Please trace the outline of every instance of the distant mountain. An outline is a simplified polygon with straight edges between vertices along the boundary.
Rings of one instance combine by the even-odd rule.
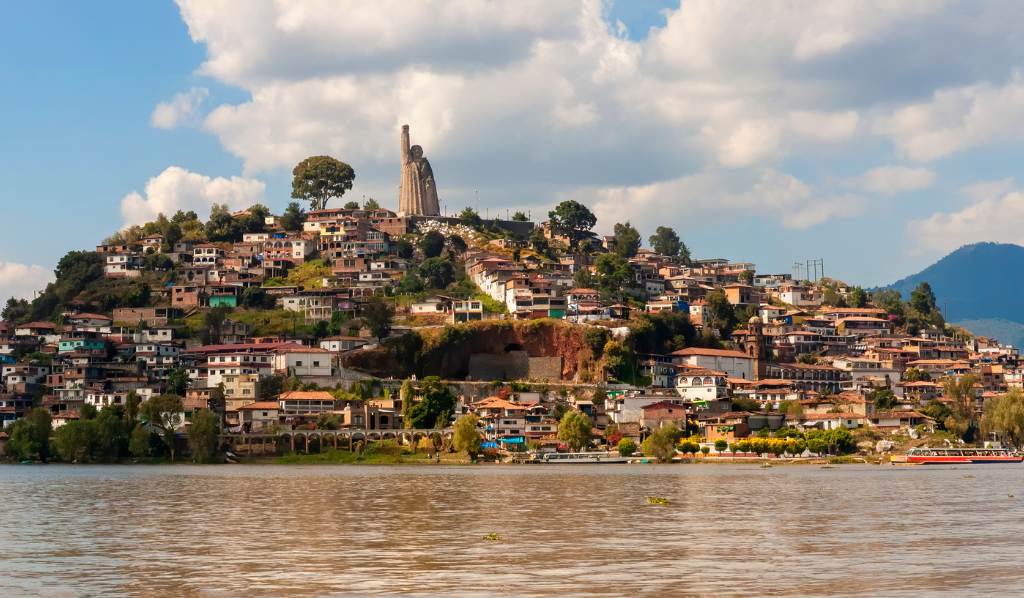
[[[944,311],[947,320],[951,322],[998,319],[1024,323],[1024,293],[1022,289],[1022,274],[1024,270],[1024,247],[1012,244],[978,243],[961,247],[920,272],[893,283],[889,287],[902,293],[905,298],[909,298],[911,292],[920,282],[929,282],[936,296],[938,307]],[[996,338],[1002,339],[1002,335],[994,334]]]
[[[1016,347],[1024,347],[1024,324],[1004,319],[993,318],[989,319],[967,320],[952,322],[966,329],[975,335],[998,339],[1001,343],[1010,344]]]

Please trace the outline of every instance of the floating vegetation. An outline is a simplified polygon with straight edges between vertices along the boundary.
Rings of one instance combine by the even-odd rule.
[[[492,532],[485,535],[483,539],[486,541],[499,541],[501,538],[499,534],[495,533]]]
[[[972,479],[976,477],[974,475],[966,474],[962,476],[965,479]]]
[[[664,497],[647,496],[647,503],[652,505],[656,505],[665,506],[669,505],[669,498]]]

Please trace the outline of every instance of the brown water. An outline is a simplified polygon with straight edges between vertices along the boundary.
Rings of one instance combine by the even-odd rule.
[[[1024,467],[999,465],[953,468],[849,466],[826,470],[814,467],[569,465],[449,467],[287,466],[49,466],[0,466],[0,595],[75,595],[219,593],[225,595],[339,594],[506,595],[955,595],[1024,594]],[[648,506],[646,496],[667,496],[670,506]],[[498,542],[483,538],[497,532]]]

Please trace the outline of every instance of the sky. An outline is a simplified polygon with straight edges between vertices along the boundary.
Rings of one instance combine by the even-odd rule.
[[[258,201],[279,212],[290,200],[290,169],[308,155],[329,154],[355,167],[356,185],[342,201],[372,197],[397,210],[398,134],[404,123],[431,162],[446,213],[473,206],[490,216],[523,210],[539,221],[559,201],[574,198],[595,210],[600,233],[627,219],[646,237],[663,225],[674,227],[696,255],[755,262],[761,272],[793,272],[793,264],[820,257],[826,275],[868,286],[894,282],[968,242],[1024,242],[1024,196],[1020,159],[1024,133],[1024,3],[927,0],[859,2],[589,0],[433,1],[251,0],[243,4],[220,0],[78,3],[42,1],[6,5],[0,25],[0,157],[0,205],[5,225],[0,236],[0,296],[30,297],[50,280],[55,262],[70,249],[89,249],[120,228],[185,208],[206,216],[214,202],[240,208]]]

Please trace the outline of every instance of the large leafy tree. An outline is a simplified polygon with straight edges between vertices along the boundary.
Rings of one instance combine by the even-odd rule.
[[[673,228],[664,226],[658,226],[654,234],[649,237],[649,242],[651,246],[658,254],[675,257],[679,257],[684,264],[689,264],[691,260],[690,251],[688,247],[683,243],[678,235]]]
[[[1012,389],[1007,394],[988,401],[985,408],[985,413],[981,422],[981,430],[987,434],[994,433],[1014,446],[1019,448],[1024,445],[1024,393],[1017,389]]]
[[[576,248],[580,241],[589,237],[597,221],[596,217],[585,205],[573,200],[566,200],[557,205],[555,209],[549,212],[549,223],[553,231],[569,239],[571,248]]]
[[[310,201],[311,210],[319,210],[324,209],[330,199],[343,197],[344,193],[352,188],[355,175],[353,167],[330,156],[312,156],[302,161],[293,169],[292,198]]]
[[[474,414],[468,414],[461,417],[455,422],[454,427],[453,444],[456,451],[466,451],[471,459],[475,460],[481,449],[482,443],[480,433],[478,427],[478,417]]]
[[[634,278],[633,270],[625,259],[618,255],[609,253],[598,256],[594,265],[596,271],[597,283],[601,290],[616,297],[621,298],[624,289],[633,286]]]
[[[419,277],[424,281],[429,288],[440,289],[446,288],[454,279],[455,270],[450,260],[439,257],[432,257],[423,261],[418,270]]]
[[[20,459],[38,459],[45,462],[50,455],[50,437],[52,429],[51,417],[48,410],[41,407],[33,408],[25,417],[14,422],[9,429],[9,439],[5,450],[13,456]]]
[[[645,455],[656,457],[660,463],[671,463],[672,459],[675,455],[675,446],[682,434],[674,425],[667,425],[656,430],[643,441],[642,445],[642,449]]]
[[[572,410],[566,412],[562,417],[558,426],[558,438],[563,442],[573,451],[578,451],[589,444],[592,434],[592,424],[590,420],[586,415],[578,411]]]
[[[445,244],[445,239],[444,235],[437,231],[429,231],[420,238],[418,244],[420,249],[423,253],[425,258],[437,257],[443,252]]]
[[[373,297],[363,306],[362,316],[371,333],[375,337],[379,339],[385,337],[390,333],[392,320],[394,316],[394,309],[389,303],[378,297]]]
[[[201,409],[193,414],[188,430],[188,445],[194,461],[202,463],[212,462],[216,459],[218,446],[218,436],[220,432],[220,421],[216,414],[208,409]]]
[[[176,447],[175,430],[183,424],[183,405],[181,397],[173,394],[162,394],[153,397],[144,402],[141,407],[141,415],[151,427],[159,431],[161,439],[169,450],[171,461],[176,458]]]
[[[281,217],[280,221],[281,225],[286,231],[295,232],[302,230],[306,215],[299,202],[290,202]]]
[[[455,405],[455,399],[450,389],[435,375],[424,378],[420,390],[421,400],[410,407],[408,414],[408,427],[418,429],[429,429],[437,427],[442,427],[447,424]]]
[[[635,256],[641,245],[641,237],[639,232],[628,221],[625,223],[616,223],[613,230],[614,236],[614,249],[615,253],[622,257],[627,259]]]
[[[706,295],[703,319],[703,324],[706,329],[716,330],[722,337],[727,337],[737,322],[734,307],[730,304],[723,290],[717,289]]]

